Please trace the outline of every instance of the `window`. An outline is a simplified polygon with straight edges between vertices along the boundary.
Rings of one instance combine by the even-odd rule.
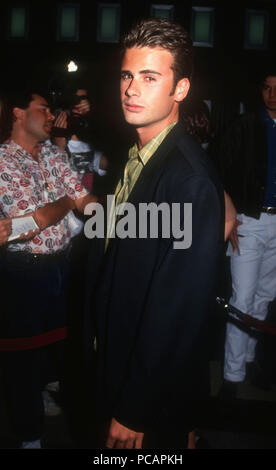
[[[155,18],[163,18],[171,20],[173,20],[174,16],[174,6],[172,5],[152,4],[151,7],[151,16]]]
[[[213,47],[214,39],[214,8],[204,7],[192,7],[192,23],[191,34],[194,46],[209,47]]]
[[[120,30],[120,4],[99,4],[98,11],[98,21],[97,40],[98,42],[115,43],[119,42]]]
[[[79,41],[79,5],[73,4],[67,3],[69,4],[58,4],[58,12],[57,35],[57,41]]]
[[[245,32],[244,47],[247,49],[266,49],[268,44],[268,35],[269,19],[267,11],[257,10],[250,10],[246,10],[245,27]]]
[[[29,21],[28,14],[28,9],[24,7],[14,7],[16,8],[11,8],[10,13],[9,31],[8,34],[9,39],[27,39],[28,35],[28,26]]]

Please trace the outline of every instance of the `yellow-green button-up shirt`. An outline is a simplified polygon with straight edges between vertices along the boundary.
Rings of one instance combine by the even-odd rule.
[[[127,162],[124,170],[124,174],[118,183],[115,192],[115,201],[108,217],[107,237],[106,246],[107,247],[110,236],[114,231],[114,225],[110,222],[113,220],[114,216],[115,207],[127,201],[129,196],[135,185],[140,175],[143,168],[153,155],[174,126],[177,122],[173,122],[147,143],[143,148],[139,150],[137,144],[130,148]]]

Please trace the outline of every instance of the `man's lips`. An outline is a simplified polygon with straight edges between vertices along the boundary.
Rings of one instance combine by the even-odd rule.
[[[137,113],[141,112],[144,108],[144,107],[133,103],[129,103],[125,102],[124,104],[124,108],[128,111],[132,112]]]

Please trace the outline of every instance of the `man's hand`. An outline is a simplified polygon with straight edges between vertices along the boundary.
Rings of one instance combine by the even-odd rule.
[[[67,115],[65,111],[61,111],[54,122],[53,126],[56,128],[63,129],[67,129],[68,125],[67,119]],[[53,137],[52,138],[52,142],[56,145],[62,150],[64,150],[66,146],[67,142],[67,141],[66,137],[59,137],[55,136]]]
[[[225,205],[225,241],[229,238],[231,233],[235,226],[237,218],[237,213],[233,203],[229,195],[224,191]]]
[[[236,220],[230,234],[229,238],[234,252],[237,250],[238,250],[239,243],[239,239],[238,232],[237,230],[238,226],[242,225],[242,222],[237,219]]]
[[[0,246],[7,242],[10,235],[11,235],[12,229],[12,222],[10,218],[6,218],[8,219],[0,219]]]
[[[76,115],[84,115],[89,113],[90,111],[90,103],[88,99],[82,99],[79,104],[75,105],[73,109],[72,108],[72,113]]]
[[[67,113],[65,111],[61,111],[58,115],[53,124],[55,128],[56,127],[63,128],[67,128]]]
[[[90,204],[91,203],[99,203],[104,204],[104,198],[101,198],[92,194],[87,194],[87,195],[74,201],[75,207],[80,213],[84,213],[86,205]]]
[[[109,429],[108,436],[106,442],[106,447],[112,449],[112,448],[123,449],[141,449],[144,435],[144,433],[138,433],[122,425],[113,417]]]
[[[19,240],[23,240],[26,241],[30,240],[35,237],[39,232],[40,234],[40,229],[36,229],[35,231],[30,230],[29,232],[25,234],[26,233],[21,234],[19,238]]]

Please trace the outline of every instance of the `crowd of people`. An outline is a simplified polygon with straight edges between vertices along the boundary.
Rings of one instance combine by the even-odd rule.
[[[1,286],[0,346],[3,383],[12,428],[21,449],[40,449],[44,418],[47,407],[47,391],[56,390],[66,395],[64,376],[68,335],[68,313],[73,289],[78,298],[76,315],[82,318],[79,334],[85,373],[91,377],[91,406],[94,410],[95,446],[102,448],[194,448],[198,416],[209,394],[209,357],[210,325],[220,271],[227,244],[231,263],[232,295],[228,303],[256,319],[265,320],[269,305],[276,296],[276,70],[272,68],[264,73],[260,82],[261,107],[255,113],[239,117],[223,135],[214,135],[208,108],[204,103],[187,106],[193,68],[193,49],[191,40],[183,27],[167,20],[149,19],[136,24],[123,38],[120,89],[122,110],[126,123],[136,130],[136,141],[129,151],[128,159],[114,190],[113,204],[109,207],[104,196],[104,177],[113,170],[104,152],[94,143],[91,119],[93,105],[85,83],[74,84],[67,97],[52,102],[42,90],[31,88],[0,97],[0,264]],[[255,357],[256,339],[253,333],[229,321],[226,332],[223,387],[220,394],[227,399],[235,397],[237,384],[247,379],[257,380]],[[104,231],[87,241],[82,233],[89,213],[98,224],[97,213],[104,213]],[[149,208],[156,207],[155,218],[150,226],[140,216],[141,205]],[[86,251],[79,261],[79,250],[84,243]],[[169,216],[164,212],[157,209],[166,206]],[[177,217],[174,210],[177,205],[181,208]]]

